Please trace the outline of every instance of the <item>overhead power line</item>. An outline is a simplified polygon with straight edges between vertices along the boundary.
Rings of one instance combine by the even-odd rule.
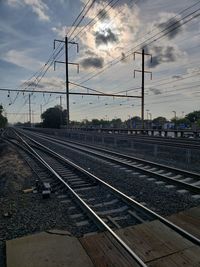
[[[164,37],[173,31],[180,27],[189,22],[195,18],[200,15],[200,14],[194,15],[196,13],[200,10],[200,8],[196,10],[191,12],[182,18],[181,18],[175,22],[169,25],[165,28],[154,35],[150,37],[144,41],[138,44],[137,45],[126,52],[125,58],[127,58],[132,55],[135,49],[139,48],[144,47],[153,43]],[[107,63],[103,69],[97,72],[93,72],[94,74],[88,78],[84,80],[79,82],[81,84],[86,82],[101,74],[118,63],[121,62],[121,56],[119,56]],[[200,1],[196,2],[198,3],[192,5],[186,9],[183,10],[178,14],[172,18],[172,19],[176,17],[185,11],[190,9],[196,5],[200,3]],[[188,17],[192,16],[192,17],[185,21],[182,20],[189,18]],[[183,21],[180,25],[179,21],[180,22]]]
[[[95,0],[92,0],[91,4],[89,6],[84,14],[81,18],[79,22],[78,22],[76,26],[69,35],[68,38],[70,38],[76,30],[83,20],[88,13],[89,11],[92,7],[95,2]]]
[[[87,3],[86,3],[81,11],[74,21],[71,26],[71,28],[67,34],[67,36],[70,36],[70,32],[73,26],[75,26],[76,22],[77,22],[84,12],[84,11],[90,2],[92,0],[88,0]]]

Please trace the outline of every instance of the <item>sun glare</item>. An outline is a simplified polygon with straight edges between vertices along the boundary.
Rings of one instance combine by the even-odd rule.
[[[112,22],[111,24],[110,20],[105,20],[102,22],[103,21],[99,21],[94,29],[95,33],[98,33],[104,36],[104,37],[109,39],[109,35],[112,33],[114,33],[117,37],[118,35],[118,33],[116,24]],[[107,43],[103,43],[99,44],[99,48],[102,50],[109,50],[113,48],[116,44],[116,42],[112,42],[108,41]]]

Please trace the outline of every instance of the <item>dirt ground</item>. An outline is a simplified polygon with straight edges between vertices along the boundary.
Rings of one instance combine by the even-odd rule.
[[[30,185],[30,178],[32,177],[32,173],[29,167],[29,166],[24,164],[24,161],[16,151],[5,143],[0,143],[0,196],[7,196],[15,192],[23,189]]]
[[[6,260],[5,241],[15,238],[52,229],[57,229],[66,230],[70,232],[74,231],[73,228],[73,221],[69,220],[68,204],[62,204],[56,196],[55,194],[51,194],[51,197],[43,200],[41,192],[35,194],[31,192],[27,193],[22,192],[25,189],[29,189],[35,186],[35,182],[38,178],[21,155],[16,149],[5,143],[0,138],[0,267],[6,267]]]
[[[12,216],[16,211],[15,201],[16,193],[22,192],[22,190],[31,186],[31,181],[33,175],[28,165],[26,165],[24,161],[16,151],[5,143],[0,140],[0,234],[0,266],[5,266],[5,239],[9,238],[12,228],[9,235],[9,230],[7,227]]]

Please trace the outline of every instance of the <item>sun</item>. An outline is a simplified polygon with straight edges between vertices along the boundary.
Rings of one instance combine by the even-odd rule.
[[[118,38],[119,34],[118,33],[117,26],[112,20],[112,22],[109,20],[105,20],[103,21],[99,21],[96,25],[94,29],[94,36],[96,45],[99,49],[108,50],[112,49],[118,42]]]

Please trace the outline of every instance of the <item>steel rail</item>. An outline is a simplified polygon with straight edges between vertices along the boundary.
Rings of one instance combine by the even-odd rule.
[[[65,158],[61,155],[59,154],[28,136],[23,133],[24,136],[32,142],[39,146],[43,148],[51,154],[58,157],[60,159],[70,165],[76,168],[95,180],[99,182],[107,187],[116,194],[120,196],[127,201],[138,207],[139,207],[149,215],[152,216],[160,221],[178,233],[192,242],[198,245],[200,245],[200,239],[199,239],[182,228],[171,222],[155,212],[144,206],[135,200],[131,198],[117,189],[102,180],[81,167]]]
[[[80,202],[81,206],[85,208],[88,212],[89,211],[93,218],[97,223],[97,225],[100,225],[112,235],[117,241],[129,254],[141,267],[148,267],[136,253],[119,237],[103,220],[90,208],[84,200],[80,198],[78,194],[71,188],[53,168],[39,155],[14,129],[13,130],[15,133],[29,150],[33,153],[36,159],[41,163],[54,175],[63,183],[74,197]],[[46,148],[41,144],[32,140],[35,143],[46,150]],[[51,150],[52,153],[56,155],[57,153],[57,158],[58,156],[57,152],[56,154]],[[78,167],[77,165],[74,166]]]
[[[55,137],[51,137],[40,133],[31,132],[32,135],[38,135],[39,137],[49,139],[54,141],[66,143],[67,146],[69,142],[70,143],[73,143],[71,144],[79,145],[83,147],[87,147],[92,149],[94,150],[98,150],[104,152],[122,157],[124,157],[127,159],[134,160],[145,164],[149,164],[155,167],[158,167],[162,168],[176,172],[180,172],[184,175],[190,175],[195,176],[195,177],[200,179],[200,175],[197,173],[184,170],[170,166],[165,165],[163,164],[157,163],[139,158],[135,157],[125,154],[114,151],[99,147],[95,146],[96,147],[86,144],[84,144],[82,143],[69,140],[64,140],[56,136],[56,138],[58,138],[60,139],[55,139]],[[21,132],[21,129],[20,130]]]
[[[89,149],[100,151],[116,156],[123,157],[124,159],[133,160],[140,162],[144,164],[148,164],[152,166],[161,168],[167,171],[172,171],[176,174],[188,175],[197,179],[200,181],[200,175],[196,173],[190,172],[176,168],[167,166],[165,165],[159,164],[149,161],[147,161],[133,157],[123,154],[116,152],[110,151],[106,149],[98,148],[87,145],[79,144],[69,141],[58,140],[54,138],[49,137],[45,137],[35,133],[32,135],[37,135],[41,138],[47,140],[45,139],[51,140],[51,142],[58,144],[58,143],[67,146],[72,147],[70,148],[81,150],[85,152],[108,160],[130,168],[136,169],[145,173],[149,175],[152,175],[177,185],[185,188],[195,193],[199,194],[200,192],[200,187],[196,186],[174,178],[166,176],[163,174],[158,173],[150,170],[144,169],[143,168],[139,166],[135,166],[130,163],[124,162],[116,158],[112,158],[104,154],[100,154],[97,152],[89,150],[83,147],[89,147]],[[68,143],[72,143],[76,146],[72,145]],[[77,146],[81,146],[82,148],[78,147],[75,147]]]
[[[99,134],[103,135],[104,134],[110,137],[119,137],[128,139],[133,141],[136,142],[144,141],[146,143],[153,144],[157,144],[163,146],[169,146],[167,147],[175,146],[184,149],[193,149],[197,150],[200,149],[200,138],[198,141],[197,139],[191,140],[190,139],[188,140],[176,138],[172,138],[168,137],[167,138],[163,137],[149,136],[142,136],[134,134],[121,133],[113,134],[115,133],[110,134],[108,133],[109,131],[108,129],[107,132],[103,132],[103,131],[99,133],[97,128],[97,130],[95,131],[80,131],[79,129],[79,133],[94,133],[98,135]],[[116,130],[110,129],[110,131],[114,131]],[[131,128],[130,130],[127,131],[131,131]],[[70,131],[73,132],[73,130]]]

